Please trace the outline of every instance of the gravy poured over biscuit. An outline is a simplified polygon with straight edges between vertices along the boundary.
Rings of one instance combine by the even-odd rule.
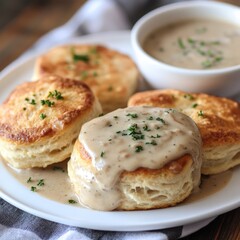
[[[121,194],[118,188],[119,177],[124,171],[131,172],[140,168],[153,169],[160,169],[170,162],[187,154],[191,154],[193,161],[193,176],[192,174],[194,188],[198,187],[200,180],[200,171],[202,159],[201,144],[201,138],[198,129],[192,120],[185,115],[174,110],[145,107],[132,107],[124,109],[119,109],[102,117],[95,119],[83,125],[79,139],[91,161],[91,168],[85,168],[77,163],[73,153],[68,167],[72,168],[82,181],[80,188],[79,198],[82,204],[93,209],[106,210],[112,210],[117,208],[121,201]]]

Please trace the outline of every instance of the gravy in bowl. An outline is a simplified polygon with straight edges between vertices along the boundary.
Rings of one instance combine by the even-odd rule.
[[[143,47],[146,52],[153,57],[162,62],[174,66],[190,69],[204,69],[221,68],[233,66],[240,64],[240,56],[239,52],[240,48],[240,27],[236,25],[225,22],[213,20],[199,20],[189,20],[183,21],[158,29],[150,34],[143,43]]]

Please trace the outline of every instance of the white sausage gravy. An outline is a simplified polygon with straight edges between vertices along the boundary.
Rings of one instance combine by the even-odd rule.
[[[168,163],[186,154],[191,154],[193,161],[193,175],[194,189],[198,188],[200,181],[200,171],[202,160],[202,144],[200,134],[198,129],[194,122],[187,116],[181,113],[171,109],[138,106],[123,109],[119,109],[104,116],[92,120],[84,124],[80,133],[79,140],[92,160],[90,166],[83,165],[79,164],[76,154],[80,153],[73,152],[72,156],[69,162],[69,166],[75,175],[73,183],[81,203],[85,206],[95,209],[104,210],[112,210],[117,208],[121,201],[121,194],[118,188],[119,177],[123,171],[133,171],[139,168],[157,169],[161,168]]]
[[[240,25],[235,25],[225,22],[211,20],[189,19],[191,20],[181,21],[175,24],[169,25],[156,30],[148,36],[143,44],[143,48],[148,54],[164,63],[179,67],[191,69],[199,69],[220,68],[238,65],[240,64],[240,56],[239,52],[240,40]]]

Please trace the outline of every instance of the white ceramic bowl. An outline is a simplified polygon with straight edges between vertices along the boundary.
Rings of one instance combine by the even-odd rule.
[[[143,42],[148,35],[158,28],[180,21],[190,19],[211,19],[224,21],[235,24],[240,26],[240,8],[228,4],[210,1],[194,1],[192,2],[182,2],[161,7],[143,16],[134,26],[131,33],[131,40],[135,55],[137,64],[143,76],[149,83],[152,87],[157,89],[164,88],[168,88],[177,89],[190,92],[202,92],[211,93],[222,96],[231,96],[240,93],[240,65],[218,69],[198,70],[186,69],[169,65],[162,62],[152,57],[145,52],[142,47]],[[239,55],[240,53],[240,43],[239,45]]]

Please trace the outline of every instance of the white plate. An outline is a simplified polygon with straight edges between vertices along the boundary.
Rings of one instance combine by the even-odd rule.
[[[9,173],[2,162],[0,162],[0,197],[19,208],[34,215],[53,221],[65,224],[87,228],[102,230],[121,231],[134,231],[159,229],[183,225],[203,220],[231,210],[240,206],[239,181],[240,183],[240,167],[233,169],[233,175],[226,187],[214,194],[191,203],[181,204],[174,207],[159,210],[122,212],[121,211],[105,212],[96,211],[88,209],[80,208],[75,206],[63,204],[50,200],[32,192],[26,187],[21,184]],[[20,83],[30,80],[32,75],[34,63],[36,56],[29,56],[18,60],[13,63],[2,72],[0,76],[0,102],[3,102],[12,89]],[[118,32],[114,33],[108,33],[95,35],[91,35],[72,40],[69,42],[86,43],[101,43],[110,47],[131,55],[133,54],[130,44],[130,36],[129,32]]]

